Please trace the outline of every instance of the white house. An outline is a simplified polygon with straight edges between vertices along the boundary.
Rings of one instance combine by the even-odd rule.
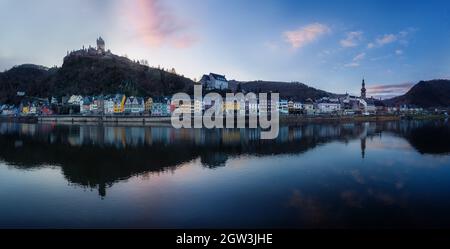
[[[79,103],[80,109],[80,113],[85,113],[83,114],[89,113],[91,109],[92,99],[91,97],[87,96],[83,98],[82,99]]]
[[[293,105],[294,110],[301,110],[303,108],[303,104],[300,102],[294,102]]]
[[[344,112],[344,114],[353,114],[359,112],[366,112],[368,104],[367,104],[366,100],[356,96],[353,96],[348,94],[341,98],[341,108]]]
[[[50,100],[51,104],[57,105],[58,103],[58,101],[56,97],[52,96],[51,98],[51,102]]]
[[[31,115],[37,114],[37,108],[35,104],[32,104],[30,107],[29,114],[33,114]]]
[[[280,114],[289,114],[289,111],[288,100],[281,99],[279,102],[279,110]]]
[[[67,103],[71,105],[79,105],[83,98],[81,95],[72,95],[69,99]]]
[[[366,99],[366,102],[367,104],[365,108],[365,112],[368,113],[372,114],[376,113],[376,107],[373,99]]]
[[[203,101],[202,101],[198,99],[194,99],[193,101],[193,105],[192,110],[194,113],[202,113],[204,108],[204,104]]]
[[[109,115],[115,114],[114,113],[114,98],[110,96],[109,97],[105,97],[104,102],[104,114]]]
[[[143,113],[145,110],[145,103],[144,98],[131,96],[132,97],[128,97],[125,103],[125,113],[138,114]]]
[[[333,99],[330,99],[325,97],[318,101],[317,106],[318,112],[321,113],[331,113],[336,112],[341,110],[341,104],[337,101]]]
[[[216,73],[211,73],[208,75],[203,75],[203,76],[200,81],[200,82],[206,89],[211,90],[216,89],[220,90],[224,90],[228,89],[228,81],[224,75],[214,74]]]
[[[302,105],[302,107],[305,112],[305,113],[309,115],[314,114],[314,103],[310,98],[306,100]]]
[[[248,109],[248,113],[253,115],[257,115],[258,111],[258,105],[256,101],[248,101],[247,103]]]

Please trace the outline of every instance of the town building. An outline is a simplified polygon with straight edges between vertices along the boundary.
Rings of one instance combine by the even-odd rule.
[[[114,96],[106,96],[104,97],[103,108],[103,113],[106,115],[110,115],[114,114],[114,104],[115,104],[114,100]]]
[[[288,100],[282,99],[280,100],[279,101],[278,105],[278,109],[280,113],[281,114],[289,114],[289,104]]]
[[[309,115],[313,115],[315,112],[315,108],[313,100],[310,98],[308,98],[302,105],[302,109],[304,113],[305,114]]]
[[[348,115],[361,114],[365,111],[367,106],[367,102],[363,99],[359,97],[347,94],[340,99],[341,104],[341,108],[344,115]]]
[[[145,111],[144,109],[145,114],[151,114],[152,106],[153,104],[153,100],[150,96],[145,102]]]
[[[159,97],[153,99],[152,112],[151,110],[152,116],[170,116],[171,112],[171,106],[170,99],[166,97]]]
[[[202,100],[198,99],[193,99],[192,104],[192,111],[195,113],[203,113],[204,108],[204,104]]]
[[[367,104],[365,110],[365,114],[375,114],[377,109],[376,110],[375,102],[373,98],[366,98],[365,100]]]
[[[143,98],[139,97],[129,96],[126,100],[124,108],[126,114],[143,114],[145,110],[145,102]]]
[[[224,114],[229,115],[239,114],[240,112],[241,105],[240,101],[229,101],[225,100],[225,101],[223,104],[223,106]],[[245,110],[245,106],[243,109]]]
[[[41,115],[53,115],[54,113],[52,109],[47,105],[43,105],[45,106],[42,106],[40,111]]]
[[[208,75],[203,75],[203,76],[200,81],[200,82],[204,88],[206,88],[208,90],[225,90],[229,88],[229,86],[228,81],[224,75],[214,74],[216,73],[211,73]]]
[[[38,114],[38,109],[37,104],[33,103],[32,103],[29,108],[29,113],[27,114],[31,115],[35,115]]]
[[[70,105],[79,105],[83,98],[81,95],[72,95],[67,102]]]
[[[15,116],[19,115],[21,110],[17,107],[16,107],[13,105],[6,105],[1,108],[3,108],[2,111],[2,115],[7,116]]]
[[[30,110],[30,106],[28,105],[24,105],[21,110],[21,113],[24,115],[28,115]]]
[[[246,103],[247,108],[246,109],[248,110],[248,114],[255,115],[259,114],[258,113],[258,105],[257,101],[246,101],[247,105]]]
[[[295,114],[302,114],[303,112],[303,107],[304,107],[302,103],[298,101],[293,101],[292,106],[292,113]]]
[[[81,114],[85,114],[90,113],[92,101],[92,98],[88,96],[85,96],[80,102],[80,112]]]
[[[329,97],[324,97],[317,102],[317,107],[318,113],[324,114],[335,113],[339,112],[341,109],[341,105],[338,100],[327,98]]]
[[[361,94],[360,98],[361,97],[363,99],[367,98],[366,97],[366,94],[365,81],[363,77],[362,81]]]
[[[103,114],[104,112],[104,97],[102,96],[93,96],[92,99],[89,111],[92,114]]]
[[[116,95],[113,100],[114,100],[114,114],[117,114],[124,113],[125,109],[125,105],[126,97],[124,94],[116,94]]]

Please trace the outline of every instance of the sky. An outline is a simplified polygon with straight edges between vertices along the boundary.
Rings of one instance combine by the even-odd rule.
[[[176,72],[197,81],[203,74],[211,72],[222,74],[229,78],[243,81],[262,80],[300,82],[329,92],[359,94],[362,78],[365,78],[369,96],[385,98],[405,93],[415,82],[439,78],[450,78],[450,1],[378,0],[305,1],[299,0],[88,0],[0,0],[0,71],[6,70],[15,65],[30,63],[48,66],[61,66],[67,51],[79,49],[83,46],[95,45],[96,37],[103,36],[107,48],[117,55],[126,55],[131,59],[146,59],[152,67],[176,68]]]

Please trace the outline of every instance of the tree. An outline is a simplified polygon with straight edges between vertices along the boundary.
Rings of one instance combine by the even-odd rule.
[[[236,92],[241,92],[242,90],[241,83],[238,83],[237,86]]]

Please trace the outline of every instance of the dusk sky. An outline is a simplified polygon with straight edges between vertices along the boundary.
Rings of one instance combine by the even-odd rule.
[[[15,65],[29,63],[60,67],[67,51],[90,45],[95,46],[95,40],[100,35],[106,40],[106,48],[119,55],[126,55],[131,59],[147,59],[150,65],[176,69],[178,73],[197,80],[202,74],[212,72],[223,74],[229,79],[254,80],[298,81],[323,90],[338,93],[359,93],[361,80],[364,76],[369,89],[369,96],[389,96],[403,93],[415,82],[437,78],[450,78],[450,1],[349,1],[217,0],[64,0],[0,0],[0,70],[8,69]]]

